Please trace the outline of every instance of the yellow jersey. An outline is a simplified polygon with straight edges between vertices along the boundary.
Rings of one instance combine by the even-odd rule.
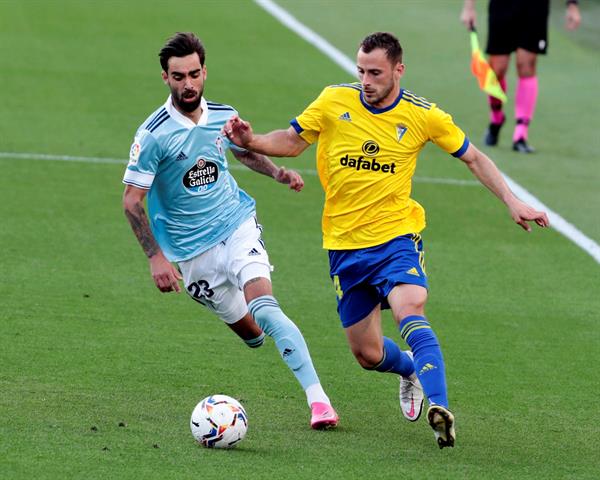
[[[467,149],[469,142],[463,131],[454,124],[451,116],[423,98],[403,89],[393,104],[385,108],[376,109],[364,101],[360,83],[327,86],[315,101],[300,115],[290,122],[298,134],[310,144],[317,142],[317,169],[320,181],[325,192],[325,201],[322,220],[323,248],[331,250],[350,250],[380,245],[400,235],[419,232],[426,227],[424,208],[410,197],[417,156],[426,143],[431,141],[449,153],[460,158]]]

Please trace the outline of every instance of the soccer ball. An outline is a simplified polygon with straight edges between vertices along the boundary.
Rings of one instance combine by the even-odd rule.
[[[246,435],[248,423],[246,413],[242,405],[235,399],[226,395],[217,394],[209,396],[197,404],[191,415],[190,426],[192,433],[197,442],[208,448],[231,448],[237,445]]]

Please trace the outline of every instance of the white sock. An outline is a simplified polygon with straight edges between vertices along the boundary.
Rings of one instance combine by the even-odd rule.
[[[315,402],[319,402],[324,403],[328,405],[332,405],[328,397],[325,393],[320,383],[316,383],[307,387],[305,391],[307,399],[308,405],[311,406]]]

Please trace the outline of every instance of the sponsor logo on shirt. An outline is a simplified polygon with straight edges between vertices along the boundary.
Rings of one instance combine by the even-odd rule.
[[[380,163],[374,158],[369,159],[364,157],[362,155],[356,158],[346,155],[340,158],[340,163],[342,166],[356,169],[357,171],[364,170],[368,170],[376,172],[388,173],[395,174],[395,164],[384,164]]]
[[[380,149],[379,146],[375,141],[371,140],[368,140],[363,143],[362,148],[363,153],[368,156],[373,157],[378,154]]]
[[[396,165],[394,163],[388,164],[379,163],[375,157],[379,153],[380,149],[379,145],[374,140],[366,140],[362,146],[362,152],[368,157],[374,157],[372,158],[365,158],[365,156],[361,155],[355,158],[348,155],[348,154],[340,158],[340,164],[345,167],[356,169],[357,171],[362,170],[367,170],[377,172],[396,174],[395,169]]]
[[[194,192],[203,192],[212,188],[218,180],[219,172],[217,164],[211,161],[206,160],[202,158],[198,158],[193,167],[186,172],[183,178],[183,183],[186,188]]]

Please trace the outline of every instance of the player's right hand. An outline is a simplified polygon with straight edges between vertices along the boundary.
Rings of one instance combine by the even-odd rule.
[[[178,281],[182,279],[182,277],[178,270],[166,258],[162,252],[160,252],[149,258],[151,273],[155,284],[162,293],[174,291],[178,293],[182,290]]]
[[[236,145],[245,148],[248,146],[253,137],[253,133],[252,128],[249,122],[242,120],[238,115],[234,115],[227,121],[222,130],[223,134]]]

